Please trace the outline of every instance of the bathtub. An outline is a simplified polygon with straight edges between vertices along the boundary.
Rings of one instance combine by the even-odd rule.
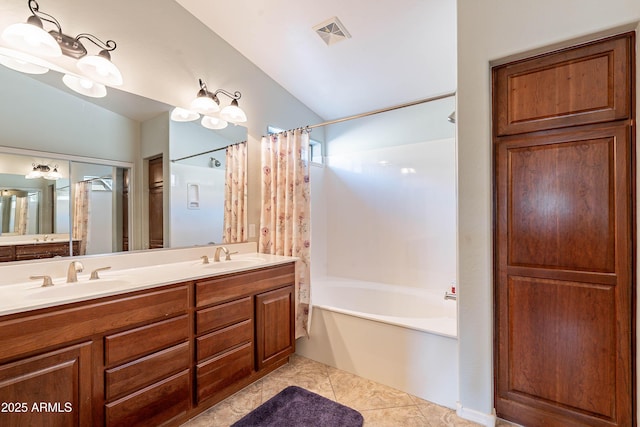
[[[312,278],[312,307],[310,337],[297,340],[297,354],[389,386],[452,409],[456,408],[458,378],[457,327],[456,301],[444,300],[444,288],[440,291],[425,291],[414,288],[360,281],[336,277]]]

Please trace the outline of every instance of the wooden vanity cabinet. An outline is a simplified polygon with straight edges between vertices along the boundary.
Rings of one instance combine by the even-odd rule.
[[[9,405],[0,409],[0,425],[103,426],[121,426],[178,425],[287,362],[290,354],[294,352],[293,315],[294,263],[282,265],[146,290],[0,317],[0,404]]]
[[[291,264],[262,269],[241,274],[229,275],[198,281],[195,286],[196,306],[196,386],[195,398],[197,406],[205,402],[209,405],[217,402],[287,362],[288,356],[296,350],[293,332],[294,310],[293,298],[295,274],[295,265]]]

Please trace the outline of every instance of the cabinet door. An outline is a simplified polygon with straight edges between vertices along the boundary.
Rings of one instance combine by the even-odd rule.
[[[91,425],[91,343],[84,343],[0,366],[0,425],[9,426],[84,426]]]
[[[257,369],[259,370],[266,366],[278,362],[295,351],[294,328],[294,287],[293,285],[256,295],[256,329]]]

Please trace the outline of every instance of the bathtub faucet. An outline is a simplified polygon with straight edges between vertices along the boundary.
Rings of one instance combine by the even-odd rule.
[[[449,290],[445,291],[444,298],[446,300],[457,300],[456,287],[456,282],[455,280],[450,283]]]

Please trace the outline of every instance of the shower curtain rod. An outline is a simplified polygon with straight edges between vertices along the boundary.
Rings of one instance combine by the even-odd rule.
[[[452,91],[447,93],[419,100],[380,109],[355,115],[307,126],[304,128],[309,130],[315,128],[329,125],[351,120],[365,117],[394,110],[412,106],[434,101],[454,96],[456,95],[456,91]]]
[[[171,160],[171,162],[175,162],[195,157],[206,154],[208,154],[219,151],[224,150],[226,150],[228,147],[246,142],[247,141],[243,141],[241,142],[236,143],[232,144],[227,145],[229,146],[222,147],[215,149],[202,152],[188,156],[183,157],[176,159]]]

